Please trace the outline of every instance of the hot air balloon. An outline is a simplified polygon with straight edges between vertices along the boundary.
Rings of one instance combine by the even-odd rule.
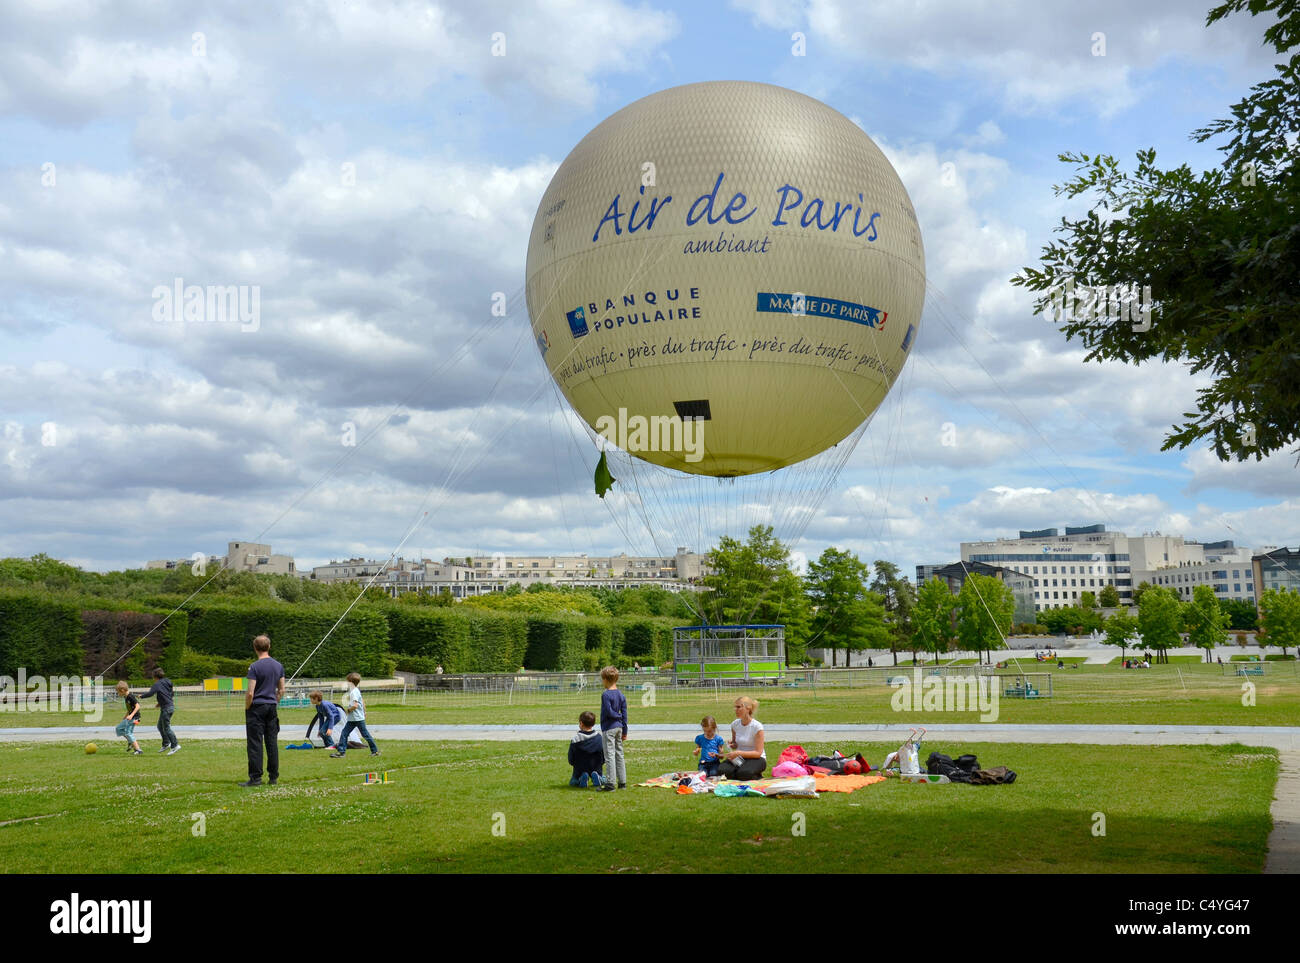
[[[747,82],[709,82],[676,87],[646,97],[613,114],[585,136],[561,164],[542,198],[530,235],[525,290],[534,334],[554,382],[591,431],[637,459],[681,473],[726,477],[772,472],[804,461],[840,443],[867,420],[894,383],[915,341],[925,290],[924,254],[917,219],[903,184],[880,149],[857,124],[813,98],[777,86]]]

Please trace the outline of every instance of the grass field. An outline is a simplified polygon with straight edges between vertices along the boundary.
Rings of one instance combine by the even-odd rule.
[[[1278,767],[1275,751],[1237,746],[1110,748],[1081,746],[946,745],[931,739],[922,751],[976,752],[984,766],[1007,765],[1020,775],[1012,786],[907,786],[893,780],[849,794],[824,794],[818,800],[722,799],[639,787],[615,794],[569,789],[564,744],[383,743],[381,760],[360,752],[338,761],[323,751],[281,751],[281,785],[250,790],[235,785],[244,775],[244,752],[237,742],[188,742],[176,756],[128,756],[117,741],[106,741],[97,755],[85,755],[79,745],[4,745],[7,764],[0,778],[0,864],[10,873],[435,872],[885,872],[1004,873],[1047,872],[1253,873],[1261,870],[1270,826],[1269,807]],[[628,742],[629,777],[634,781],[689,765],[689,744]],[[365,786],[360,775],[379,762],[394,774],[391,785]],[[837,746],[877,761],[894,745]],[[1105,816],[1105,836],[1093,835],[1096,812]],[[806,835],[794,835],[802,812]]]
[[[1293,725],[1300,717],[1300,680],[1295,663],[1269,663],[1265,675],[1249,679],[1255,705],[1243,705],[1243,679],[1225,673],[1220,665],[1158,665],[1144,671],[1094,665],[1062,669],[1035,668],[1026,671],[1050,672],[1055,693],[1052,699],[1020,700],[999,697],[997,723],[1096,723],[1240,725]],[[763,686],[750,690],[659,687],[651,698],[628,679],[626,687],[632,723],[696,723],[707,713],[729,721],[733,698],[748,691],[760,700],[759,718],[766,723],[858,723],[909,724],[978,722],[979,715],[969,712],[895,712],[891,700],[896,691],[883,684],[883,673],[879,682],[855,687]],[[408,692],[404,699],[400,692],[366,694],[371,723],[381,732],[384,724],[572,724],[580,711],[598,705],[599,691],[591,687],[584,692],[508,694]],[[174,725],[243,724],[243,695],[178,695]],[[21,712],[0,710],[0,728],[87,725],[81,713]],[[281,708],[281,718],[288,732],[306,727],[312,716],[311,708]],[[147,704],[139,732],[143,738],[156,738],[157,709]],[[120,705],[109,704],[99,725],[112,725],[120,716]],[[912,678],[912,666],[902,666],[887,673]]]

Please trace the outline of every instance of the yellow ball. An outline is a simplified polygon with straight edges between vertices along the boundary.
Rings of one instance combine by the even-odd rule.
[[[85,754],[94,754],[97,752],[97,748],[96,744],[92,743],[88,743],[85,747]]]

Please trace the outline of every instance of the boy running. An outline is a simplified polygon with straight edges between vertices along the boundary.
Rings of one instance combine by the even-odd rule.
[[[343,708],[347,715],[347,721],[338,740],[338,745],[335,752],[331,754],[330,758],[341,758],[346,755],[348,738],[353,730],[358,730],[369,745],[372,757],[381,755],[365,724],[365,708],[359,685],[361,678],[358,673],[353,672],[346,677],[350,687],[343,699]]]

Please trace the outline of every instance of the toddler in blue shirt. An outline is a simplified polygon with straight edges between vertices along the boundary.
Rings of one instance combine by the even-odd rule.
[[[711,716],[705,716],[701,722],[702,734],[695,737],[696,748],[692,754],[700,756],[699,769],[709,776],[717,776],[725,744],[724,739],[717,734],[717,727],[716,720]]]

